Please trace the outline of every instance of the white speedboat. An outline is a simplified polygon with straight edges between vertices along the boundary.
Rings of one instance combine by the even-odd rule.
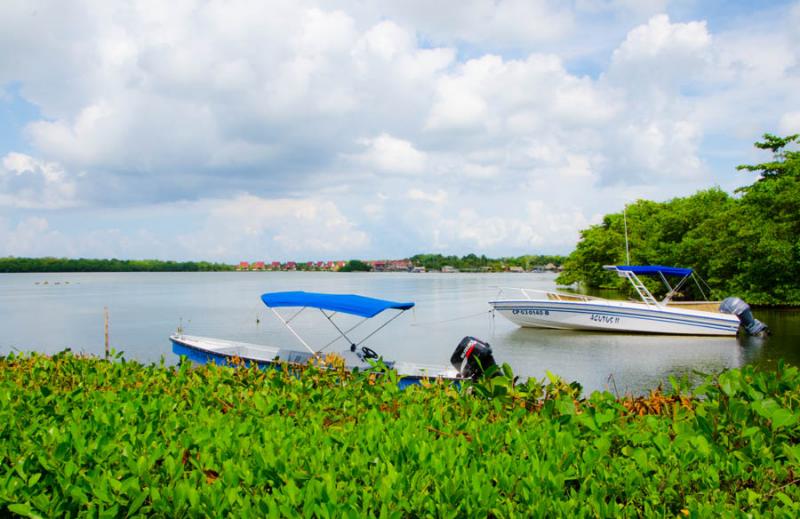
[[[672,298],[689,279],[695,279],[692,269],[660,266],[605,266],[606,270],[615,270],[619,276],[627,278],[640,296],[641,301],[620,301],[561,292],[516,288],[504,288],[495,300],[488,302],[496,311],[521,327],[529,327],[633,333],[690,335],[736,335],[741,324],[751,335],[766,334],[767,327],[753,318],[748,306],[738,298],[729,298],[721,303],[708,301],[696,302],[673,302]],[[658,301],[636,275],[659,276],[669,289],[664,300]],[[667,280],[667,276],[678,276],[682,279],[673,288]],[[502,297],[511,291],[517,297]]]

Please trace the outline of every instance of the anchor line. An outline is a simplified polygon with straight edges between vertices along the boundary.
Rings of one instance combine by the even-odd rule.
[[[480,316],[493,313],[493,310],[486,311],[482,311],[478,313],[468,315],[449,319],[437,321],[432,321],[421,323],[412,323],[411,326],[428,326],[440,324],[457,321]]]

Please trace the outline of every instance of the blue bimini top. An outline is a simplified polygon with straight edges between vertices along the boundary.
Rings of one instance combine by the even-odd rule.
[[[300,291],[289,291],[287,292],[275,292],[262,294],[261,298],[265,305],[271,308],[282,307],[309,307],[322,309],[370,318],[388,309],[408,310],[416,304],[412,302],[397,302],[350,294],[331,294]]]
[[[648,266],[633,266],[623,265],[612,267],[618,270],[629,271],[636,274],[649,275],[656,275],[660,273],[665,275],[680,276],[688,276],[694,271],[690,268],[682,268],[656,265]]]

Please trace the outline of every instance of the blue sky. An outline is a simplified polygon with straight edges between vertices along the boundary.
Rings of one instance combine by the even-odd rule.
[[[182,0],[177,2],[83,0],[75,2],[13,0],[0,3],[0,255],[188,259],[219,261],[404,257],[419,252],[501,255],[570,252],[583,229],[638,198],[663,200],[716,186],[729,191],[754,180],[734,166],[768,158],[751,145],[763,133],[800,133],[800,1],[738,2],[675,0],[447,0],[428,2]]]

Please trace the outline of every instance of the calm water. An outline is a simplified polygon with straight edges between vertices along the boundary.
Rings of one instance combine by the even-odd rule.
[[[668,376],[717,371],[750,363],[772,367],[779,358],[800,366],[800,311],[772,310],[754,312],[775,331],[769,339],[642,336],[521,329],[499,316],[493,319],[486,302],[497,294],[497,286],[555,289],[552,274],[362,274],[285,272],[277,273],[100,273],[78,274],[0,274],[0,355],[18,350],[54,353],[65,348],[103,355],[103,307],[109,307],[111,345],[127,357],[149,363],[164,357],[169,362],[176,361],[167,337],[182,323],[186,333],[278,345],[299,345],[258,298],[266,291],[295,290],[354,293],[418,303],[415,309],[393,322],[367,342],[370,347],[392,359],[445,364],[461,337],[471,335],[490,341],[498,362],[508,362],[520,376],[543,378],[547,370],[583,384],[587,390],[607,388],[640,393],[666,380]],[[306,310],[292,323],[312,345],[323,345],[338,335],[316,310]],[[329,348],[334,351],[344,347],[340,341]]]

